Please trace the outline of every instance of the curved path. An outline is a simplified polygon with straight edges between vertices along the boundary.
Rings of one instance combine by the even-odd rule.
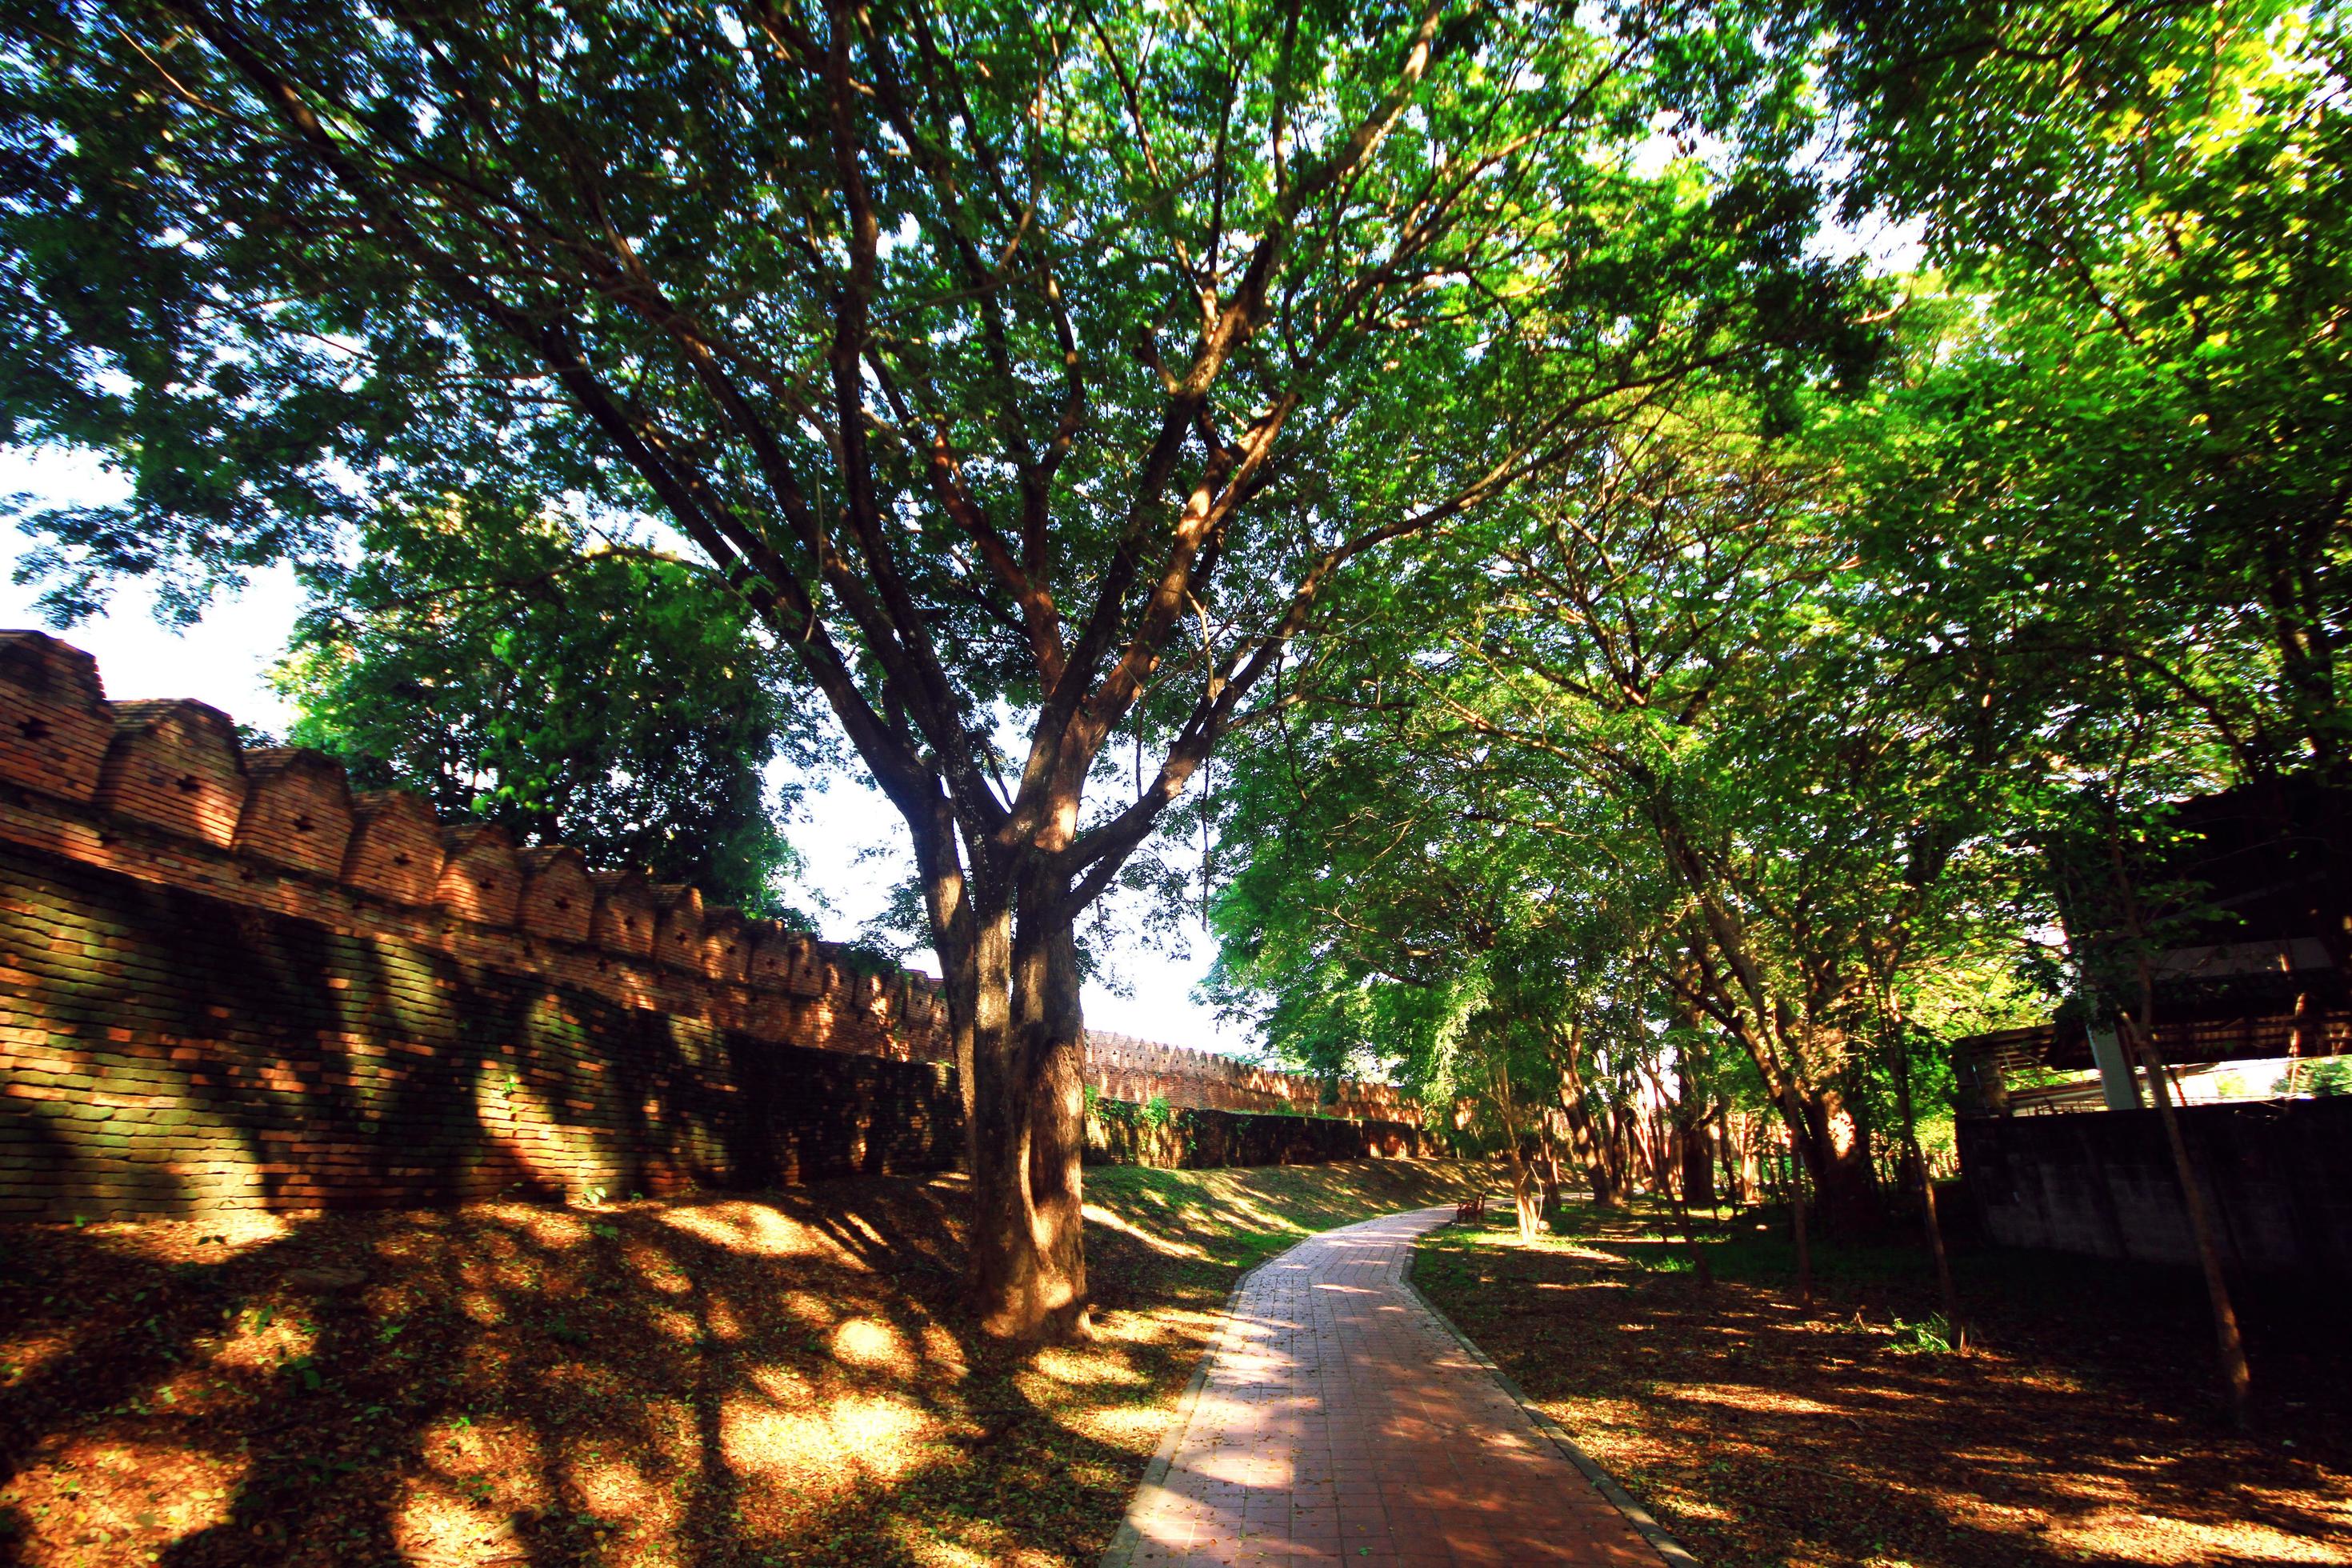
[[[1424,1303],[1404,1279],[1414,1238],[1452,1216],[1440,1207],[1388,1216],[1314,1236],[1252,1273],[1238,1290],[1175,1433],[1160,1447],[1104,1562],[1104,1568],[1303,1568],[1307,1564],[1377,1564],[1381,1568],[1449,1568],[1470,1564],[1561,1563],[1657,1568],[1667,1559],[1601,1490],[1558,1434],[1538,1426],[1497,1373]]]

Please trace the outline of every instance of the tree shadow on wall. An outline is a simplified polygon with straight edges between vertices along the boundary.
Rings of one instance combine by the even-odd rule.
[[[0,1023],[42,1042],[24,1061],[57,1080],[56,1098],[23,1098],[0,1110],[0,1150],[36,1156],[34,1190],[102,1197],[59,1203],[47,1218],[123,1211],[196,1213],[221,1198],[289,1210],[345,1202],[435,1204],[467,1199],[763,1186],[823,1176],[941,1168],[953,1164],[961,1133],[953,1088],[936,1068],[777,1044],[660,1012],[656,994],[618,1000],[454,957],[403,941],[245,909],[91,868],[66,868],[26,890],[10,929],[25,934],[19,979],[0,999]]]
[[[247,1563],[908,1563],[934,1543],[995,1563],[1088,1563],[1102,1548],[1157,1433],[1149,1403],[1179,1380],[1194,1345],[1142,1334],[1026,1359],[979,1340],[954,1308],[962,1206],[960,1180],[888,1178],[767,1194],[572,1209],[506,1203],[452,1212],[327,1215],[217,1241],[203,1221],[17,1231],[0,1305],[0,1561],[44,1563],[86,1555],[203,1568]]]

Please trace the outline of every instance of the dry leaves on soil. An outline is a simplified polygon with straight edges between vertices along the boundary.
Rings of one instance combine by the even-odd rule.
[[[2260,1439],[2231,1436],[2211,1416],[2210,1335],[2194,1277],[2084,1260],[1987,1251],[1962,1257],[1962,1292],[1988,1342],[1965,1359],[1935,1352],[1919,1326],[1934,1308],[1916,1248],[1826,1250],[1815,1306],[1796,1307],[1788,1249],[1749,1219],[1706,1242],[1718,1282],[1703,1288],[1656,1221],[1570,1209],[1560,1236],[1523,1247],[1507,1227],[1440,1232],[1418,1255],[1415,1282],[1709,1566],[2014,1568],[2056,1563],[2352,1563],[2352,1405],[2338,1321],[2284,1292],[2248,1293],[2245,1310],[2263,1415]]]
[[[1091,1563],[1109,1537],[1238,1269],[1307,1230],[1430,1201],[1462,1179],[1437,1163],[1385,1162],[1305,1170],[1095,1173],[1089,1244],[1101,1321],[1095,1342],[1023,1355],[971,1334],[955,1302],[963,1205],[959,1178],[874,1178],[750,1197],[714,1196],[572,1209],[506,1203],[445,1212],[12,1228],[0,1241],[0,1561],[65,1565],[573,1565],[922,1564],[948,1568]]]

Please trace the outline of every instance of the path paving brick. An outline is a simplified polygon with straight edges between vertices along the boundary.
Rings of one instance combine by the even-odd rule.
[[[1661,1556],[1532,1422],[1490,1371],[1474,1360],[1402,1282],[1414,1237],[1450,1217],[1450,1209],[1430,1209],[1369,1221],[1313,1237],[1256,1271],[1239,1292],[1165,1472],[1141,1487],[1104,1568],[1289,1568],[1343,1563],[1391,1568],[1468,1568],[1469,1564],[1563,1563],[1659,1568]]]

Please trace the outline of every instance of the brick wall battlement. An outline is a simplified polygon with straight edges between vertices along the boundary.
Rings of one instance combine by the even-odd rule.
[[[1088,1031],[1087,1079],[1103,1098],[1143,1103],[1159,1097],[1173,1107],[1274,1111],[1359,1120],[1419,1122],[1420,1108],[1397,1088],[1343,1078],[1329,1080],[1264,1068],[1213,1053],[1161,1044],[1118,1033]]]
[[[410,942],[458,960],[589,992],[622,1005],[700,1020],[758,1038],[902,1059],[940,1062],[952,1054],[938,983],[912,971],[877,973],[832,943],[705,901],[693,887],[653,884],[631,870],[594,871],[570,847],[517,848],[502,829],[477,822],[437,823],[421,798],[404,791],[352,792],[334,760],[305,750],[241,750],[226,716],[196,701],[106,702],[90,657],[37,632],[0,631],[0,840],[249,909],[317,921],[341,931]]]
[[[935,980],[855,961],[845,950],[622,869],[592,869],[576,849],[516,847],[500,828],[440,820],[408,792],[353,792],[338,763],[312,751],[241,748],[227,717],[194,700],[109,701],[89,656],[40,632],[0,631],[0,1212],[55,1211],[64,1182],[81,1195],[232,1193],[275,1205],[340,1201],[363,1190],[430,1202],[460,1169],[459,1188],[653,1187],[702,1180],[766,1180],[847,1169],[927,1168],[949,1157],[940,1122],[953,1116],[948,1013]],[[1088,1080],[1102,1096],[1197,1108],[1414,1120],[1391,1089],[1286,1075],[1203,1053],[1099,1034],[1089,1038]],[[523,1094],[572,1086],[530,1116],[484,1100],[485,1073]],[[392,1158],[402,1128],[446,1133]],[[859,1069],[817,1058],[874,1058]]]

